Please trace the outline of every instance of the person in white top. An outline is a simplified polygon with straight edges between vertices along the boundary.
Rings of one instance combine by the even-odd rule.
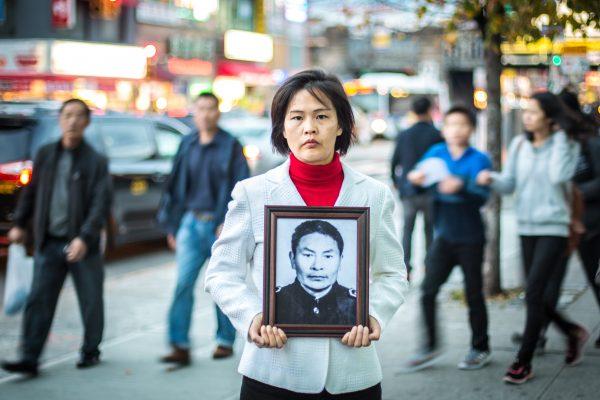
[[[382,331],[404,300],[403,294],[408,286],[407,275],[394,217],[395,202],[391,190],[385,185],[352,169],[340,160],[354,140],[354,121],[351,108],[340,81],[334,76],[318,70],[307,70],[290,77],[275,94],[271,110],[272,126],[272,144],[277,151],[291,156],[289,160],[265,174],[239,182],[234,188],[222,232],[212,249],[212,257],[206,271],[205,288],[240,333],[247,339],[238,370],[243,376],[240,399],[245,400],[350,398],[376,400],[381,398],[381,367],[373,342],[380,339]],[[275,326],[262,326],[264,205],[321,205],[319,201],[332,195],[337,199],[329,205],[352,207],[370,207],[370,252],[369,327],[355,326],[341,338],[288,338],[283,330]],[[307,168],[318,175],[321,167],[324,174],[331,174],[331,164],[341,163],[338,177],[323,176],[324,184],[317,189],[303,186],[295,177],[294,168]],[[336,187],[336,177],[342,185]]]

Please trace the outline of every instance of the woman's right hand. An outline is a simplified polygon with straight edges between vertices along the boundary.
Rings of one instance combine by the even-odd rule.
[[[487,186],[491,184],[492,182],[492,178],[491,174],[489,170],[483,170],[478,173],[478,174],[476,178],[476,183],[481,186]]]
[[[287,343],[287,337],[283,331],[276,327],[266,326],[262,325],[262,313],[258,313],[254,318],[249,329],[249,336],[253,343],[255,343],[258,348],[281,348]]]

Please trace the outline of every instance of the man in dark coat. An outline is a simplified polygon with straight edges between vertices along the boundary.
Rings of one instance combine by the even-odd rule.
[[[22,335],[21,358],[18,362],[6,362],[1,365],[6,371],[36,375],[38,371],[38,361],[51,326],[59,294],[67,274],[71,273],[78,298],[84,326],[84,339],[77,368],[94,367],[99,361],[99,345],[102,338],[104,321],[103,306],[103,256],[100,245],[101,231],[108,219],[111,197],[111,182],[107,160],[83,140],[83,134],[90,121],[90,108],[80,99],[70,99],[63,103],[59,115],[59,122],[62,133],[61,140],[42,147],[35,157],[31,182],[23,189],[15,213],[15,225],[7,234],[12,243],[23,243],[27,226],[32,223],[35,249],[34,262],[34,275],[31,292],[28,298],[24,314]]]
[[[411,258],[412,236],[416,218],[419,213],[423,214],[426,241],[426,245],[428,249],[433,239],[432,194],[426,190],[413,185],[407,178],[407,174],[412,170],[421,158],[429,149],[433,145],[443,141],[439,131],[433,125],[431,119],[431,101],[425,97],[418,97],[412,104],[412,110],[418,121],[412,126],[398,135],[391,163],[391,174],[392,180],[399,192],[402,203],[404,228],[403,229],[403,241],[404,259],[409,275],[412,269]]]

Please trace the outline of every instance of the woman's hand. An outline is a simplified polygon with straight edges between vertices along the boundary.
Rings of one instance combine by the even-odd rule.
[[[489,170],[483,170],[478,173],[478,174],[476,178],[476,183],[481,186],[487,186],[491,184],[492,183],[492,179],[491,174]]]
[[[250,327],[248,335],[249,335],[251,341],[256,344],[257,347],[262,348],[283,348],[287,341],[287,337],[283,331],[276,327],[266,326],[262,325],[262,313],[258,313],[254,318]]]
[[[377,320],[373,317],[369,316],[371,331],[368,327],[360,325],[358,326],[354,326],[351,331],[345,334],[342,339],[342,343],[350,347],[368,347],[371,343],[371,341],[375,341],[380,339],[381,331],[381,327]]]

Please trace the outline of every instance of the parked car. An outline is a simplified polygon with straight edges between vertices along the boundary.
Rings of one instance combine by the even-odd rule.
[[[189,133],[190,129],[181,122],[165,117],[138,117],[126,114],[111,113],[103,115],[93,115],[91,122],[85,133],[86,141],[108,157],[114,188],[114,201],[107,232],[107,239],[109,248],[128,243],[156,239],[163,236],[157,225],[155,218],[164,184],[171,170],[172,160],[178,148],[182,136]],[[20,190],[29,183],[32,170],[32,159],[41,146],[60,137],[57,110],[25,104],[20,108],[13,103],[5,104],[0,102],[0,254],[5,253],[8,244],[7,233],[12,225],[13,213]]]
[[[286,158],[273,150],[271,143],[271,123],[269,118],[251,117],[238,118],[229,118],[221,120],[220,125],[238,139],[243,146],[243,152],[251,171],[251,175],[259,175],[279,165],[284,162]]]
[[[270,118],[258,117],[246,112],[239,110],[226,113],[223,113],[218,125],[227,131],[237,138],[244,147],[243,152],[251,171],[251,175],[259,175],[280,164],[286,159],[273,151],[270,140],[271,130]],[[189,127],[195,129],[193,116],[189,115],[178,119]]]

